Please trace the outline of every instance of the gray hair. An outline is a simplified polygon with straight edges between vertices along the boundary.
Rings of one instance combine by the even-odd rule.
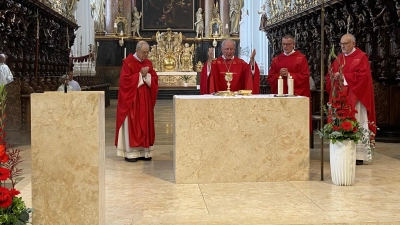
[[[136,50],[139,51],[145,46],[149,46],[149,44],[145,41],[139,41],[136,46]]]
[[[225,46],[225,44],[229,42],[234,43],[234,44],[236,50],[236,42],[231,39],[226,39],[222,42],[221,47],[224,48]]]
[[[350,33],[346,34],[350,37],[351,41],[356,42],[356,39],[354,35],[352,34],[348,34]]]
[[[60,84],[61,83],[64,83],[67,78],[67,75],[62,75],[59,79]]]
[[[282,39],[292,39],[295,44],[296,42],[296,41],[294,37],[292,35],[288,34],[284,36],[283,35]]]

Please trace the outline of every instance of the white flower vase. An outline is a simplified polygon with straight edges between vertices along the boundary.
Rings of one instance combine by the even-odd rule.
[[[184,87],[188,87],[188,83],[186,82],[184,82]]]
[[[337,141],[333,144],[330,140],[330,163],[332,182],[337,185],[342,186],[351,186],[354,182],[355,178],[356,158],[356,144],[351,140],[345,140],[341,142]]]

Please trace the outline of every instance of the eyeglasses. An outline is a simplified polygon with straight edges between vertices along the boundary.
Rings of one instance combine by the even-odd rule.
[[[294,43],[282,43],[283,46],[289,46],[293,44]]]
[[[352,42],[346,42],[344,43],[339,43],[340,46],[347,46]]]
[[[235,51],[235,49],[233,48],[223,48],[224,51]]]

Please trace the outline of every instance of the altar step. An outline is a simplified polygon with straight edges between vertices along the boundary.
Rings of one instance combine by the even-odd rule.
[[[376,141],[378,142],[395,143],[400,143],[400,127],[380,127],[380,130],[377,131]]]
[[[178,87],[174,88],[160,88],[158,92],[157,99],[161,100],[162,99],[173,99],[173,96],[176,95],[200,95],[200,90],[195,87]],[[118,97],[118,90],[110,90],[110,99],[117,99]]]

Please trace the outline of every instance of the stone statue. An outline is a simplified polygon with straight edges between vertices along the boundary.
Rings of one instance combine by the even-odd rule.
[[[105,24],[105,0],[94,0],[91,4],[91,15],[94,20],[94,28],[96,33],[104,33],[105,29],[104,30]]]
[[[73,15],[74,11],[75,13],[76,7],[76,3],[80,0],[67,0],[66,3],[67,5],[66,6],[67,14],[69,15]]]
[[[261,18],[260,22],[259,29],[260,30],[262,31],[267,24],[266,25],[267,19],[267,15],[265,9],[266,9],[266,5],[264,3],[261,7],[262,11],[260,11],[262,12],[258,11],[258,14],[261,14]]]
[[[230,33],[233,34],[238,34],[239,32],[240,13],[240,0],[229,0],[229,14],[231,27],[230,28]]]
[[[136,33],[137,33],[139,38],[142,38],[139,32],[140,24],[140,19],[142,16],[141,12],[138,12],[136,7],[133,8],[132,16],[133,20],[132,24],[132,28],[133,36],[136,37]]]
[[[181,61],[181,71],[193,71],[193,61],[194,47],[193,43],[190,47],[189,44],[190,43],[185,43],[185,44],[182,50]]]
[[[204,35],[204,22],[202,12],[202,8],[199,8],[197,12],[196,13],[196,22],[194,24],[196,27],[196,38],[202,38],[204,37],[203,33]]]

